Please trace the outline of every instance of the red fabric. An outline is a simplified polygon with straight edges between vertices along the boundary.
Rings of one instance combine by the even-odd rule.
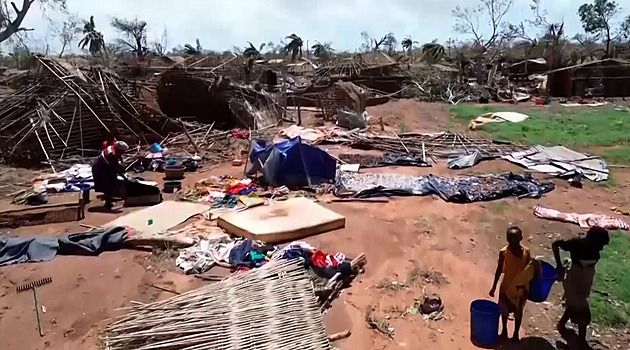
[[[314,251],[311,257],[312,262],[314,266],[322,268],[328,267],[327,256],[324,252],[317,250],[318,251]]]
[[[240,194],[241,192],[249,187],[249,185],[241,183],[238,183],[233,186],[229,187],[226,189],[226,193],[232,195],[236,194]]]
[[[232,130],[232,137],[238,139],[249,139],[249,130],[245,129],[242,129],[236,128]]]

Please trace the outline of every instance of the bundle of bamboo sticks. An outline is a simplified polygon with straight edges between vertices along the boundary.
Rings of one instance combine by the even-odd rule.
[[[478,149],[486,158],[495,158],[510,154],[517,151],[523,150],[527,147],[518,145],[479,138],[471,138],[461,134],[450,132],[444,132],[436,134],[422,134],[412,133],[385,135],[358,131],[349,132],[342,136],[329,141],[344,143],[356,148],[374,149],[387,152],[416,154],[432,158],[437,164],[437,159],[445,159],[458,156],[471,154]]]
[[[263,267],[246,273],[237,274],[222,281],[165,300],[147,304],[137,304],[129,309],[127,314],[119,317],[106,328],[101,338],[106,350],[135,349],[139,350],[160,349],[210,350],[233,349],[268,349],[285,350],[302,349],[309,350],[332,349],[327,337],[312,283],[306,273],[303,264],[296,260],[288,261],[271,261]]]

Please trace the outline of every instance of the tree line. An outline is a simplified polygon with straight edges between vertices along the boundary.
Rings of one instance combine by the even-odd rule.
[[[618,47],[630,49],[630,15],[623,17],[621,6],[613,0],[590,0],[575,10],[584,31],[570,38],[566,36],[563,22],[551,21],[540,0],[532,0],[530,18],[519,23],[509,23],[506,19],[509,12],[513,9],[515,0],[481,0],[476,6],[468,7],[457,6],[452,12],[455,22],[453,30],[466,39],[460,40],[449,39],[444,45],[435,40],[421,45],[409,35],[399,42],[393,32],[374,37],[366,32],[360,33],[363,42],[357,50],[361,52],[380,51],[393,55],[398,54],[414,58],[417,52],[423,61],[436,62],[445,57],[450,58],[465,54],[480,55],[490,53],[501,54],[501,49],[519,49],[524,56],[545,55],[551,59],[551,64],[557,66],[573,61],[596,57],[614,57]],[[22,23],[26,15],[37,2],[43,9],[60,9],[68,18],[53,28],[61,46],[59,57],[71,49],[76,39],[78,48],[96,57],[130,54],[142,61],[150,54],[161,55],[171,54],[190,55],[236,53],[251,59],[290,56],[292,61],[304,56],[317,58],[321,61],[326,61],[339,54],[350,54],[346,52],[336,52],[331,42],[306,42],[294,32],[276,43],[270,42],[256,45],[249,41],[245,47],[237,47],[225,52],[216,52],[204,49],[199,39],[194,43],[188,43],[168,50],[168,35],[166,27],[160,37],[150,43],[147,38],[148,23],[137,18],[131,19],[113,17],[110,24],[119,35],[115,40],[106,42],[102,32],[98,29],[93,16],[88,20],[81,20],[69,14],[65,0],[21,0],[21,6],[7,0],[0,0],[0,42],[15,41],[25,46],[24,35],[34,29],[22,27]],[[575,50],[567,50],[571,46]]]

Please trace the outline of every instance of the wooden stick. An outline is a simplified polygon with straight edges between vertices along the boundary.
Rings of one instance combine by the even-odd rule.
[[[87,103],[79,93],[66,81],[60,77],[59,76],[54,70],[45,63],[44,62],[40,57],[36,57],[46,68],[70,89],[80,100],[97,119],[105,129],[109,132],[111,132],[109,129],[98,116],[94,111]]]
[[[333,334],[328,336],[328,340],[331,342],[334,342],[339,340],[348,338],[351,334],[351,331],[349,330],[344,330],[344,331],[336,333]]]
[[[158,286],[151,283],[146,283],[146,285],[147,285],[160,290],[172,293],[173,294],[180,295],[181,293],[170,289]]]
[[[198,145],[197,144],[193,139],[189,133],[183,122],[183,121],[180,120],[180,123],[185,132],[185,133],[189,140],[193,145],[195,149],[198,154],[201,153],[201,152]]]

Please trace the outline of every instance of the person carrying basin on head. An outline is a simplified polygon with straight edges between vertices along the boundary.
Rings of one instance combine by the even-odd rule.
[[[502,330],[500,337],[502,341],[508,338],[507,328],[507,322],[510,313],[513,313],[515,318],[515,326],[512,340],[519,341],[519,332],[522,321],[524,307],[526,303],[529,291],[529,286],[530,282],[533,278],[541,273],[541,265],[539,261],[532,259],[528,248],[521,245],[522,237],[522,230],[514,225],[506,230],[508,245],[502,248],[499,253],[498,263],[493,284],[490,291],[490,296],[494,297],[499,279],[503,273],[503,278],[499,292],[499,305],[501,310]]]

